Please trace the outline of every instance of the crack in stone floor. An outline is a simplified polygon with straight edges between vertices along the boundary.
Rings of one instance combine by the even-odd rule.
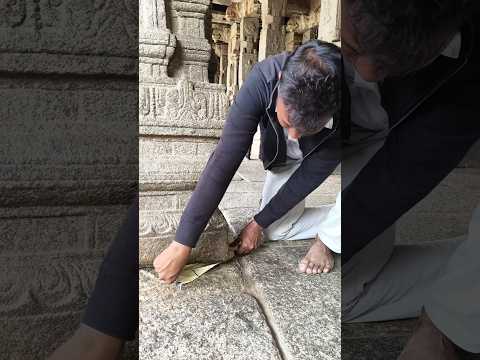
[[[293,358],[286,354],[290,353],[288,346],[283,345],[283,342],[280,330],[276,325],[273,318],[272,319],[271,313],[266,306],[258,292],[252,279],[248,277],[243,270],[241,259],[237,259],[237,265],[244,284],[244,291],[253,298],[255,299],[261,311],[265,318],[266,323],[269,328],[273,338],[279,351],[282,360],[289,360]]]

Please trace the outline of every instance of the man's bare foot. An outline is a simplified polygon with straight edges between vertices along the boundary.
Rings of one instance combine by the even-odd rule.
[[[301,272],[308,274],[315,274],[326,273],[330,272],[333,268],[334,264],[334,258],[332,253],[330,249],[324,245],[318,236],[317,236],[315,240],[311,246],[305,257],[300,261],[298,269],[300,273]]]

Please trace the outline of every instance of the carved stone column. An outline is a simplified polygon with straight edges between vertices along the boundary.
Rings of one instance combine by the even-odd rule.
[[[287,0],[261,0],[261,26],[259,44],[258,62],[271,55],[279,53],[285,50],[285,29],[283,24],[286,8]]]
[[[167,68],[169,61],[172,56],[176,46],[176,38],[169,30],[166,25],[166,20],[165,7],[162,0],[140,0],[139,5],[139,52],[140,62],[139,66],[140,74],[140,81],[146,80],[159,81],[167,77]]]
[[[258,62],[258,47],[260,24],[260,4],[255,1],[257,0],[244,0],[239,4],[240,16],[240,25],[239,30],[240,46],[239,69],[239,87],[241,87],[248,74],[255,63]]]
[[[167,12],[163,0],[142,0],[143,15],[145,19],[140,22],[140,37],[144,42],[151,22],[157,26],[153,44],[161,43],[161,50],[175,47],[175,51],[152,51],[153,56],[140,56],[140,65],[143,69],[140,81],[140,148],[139,180],[140,184],[140,266],[151,266],[153,260],[170,241],[174,240],[179,219],[205,165],[220,136],[227,110],[228,104],[224,85],[208,83],[207,69],[211,48],[205,36],[205,14],[208,8],[209,0],[173,1]],[[222,261],[233,255],[228,248],[229,234],[228,227],[222,214],[218,210],[213,216],[192,255],[192,261]],[[168,63],[168,76],[158,77],[151,69],[164,69]],[[172,31],[168,30],[165,24],[172,24]],[[142,43],[140,48],[145,48],[146,43]],[[153,15],[146,10],[155,11]],[[170,40],[166,43],[167,33]]]
[[[320,12],[319,16],[318,39],[330,42],[340,42],[341,7],[341,1],[337,0],[322,0]]]
[[[259,18],[255,16],[246,16],[241,18],[240,25],[240,47],[239,70],[239,87],[241,87],[248,74],[252,68],[258,61],[258,51],[259,31],[260,27]]]
[[[239,88],[239,64],[240,48],[239,29],[239,25],[237,22],[233,22],[231,26],[229,39],[228,44],[228,53],[227,76],[227,92],[230,103],[232,101]]]
[[[303,32],[306,27],[306,20],[304,15],[293,15],[288,21],[286,25],[286,29],[285,44],[286,50],[291,52],[303,42]]]
[[[218,76],[217,83],[226,85],[228,58],[228,44],[223,42],[220,42],[216,43],[214,48],[215,52],[219,59],[219,63]]]
[[[215,77],[217,83],[226,85],[227,83],[228,50],[228,45],[230,34],[230,30],[231,22],[225,19],[225,14],[221,14],[213,13],[212,16],[212,37],[214,44],[214,48],[215,54],[218,58],[218,68]]]

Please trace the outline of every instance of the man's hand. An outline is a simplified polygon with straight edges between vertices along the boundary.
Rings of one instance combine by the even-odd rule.
[[[236,254],[244,255],[249,253],[259,247],[261,243],[262,237],[262,227],[253,219],[244,227],[239,236],[239,244],[236,250]]]
[[[164,250],[156,257],[153,263],[155,270],[158,274],[161,281],[168,284],[173,283],[187,262],[190,255],[192,249],[189,247],[174,241]]]

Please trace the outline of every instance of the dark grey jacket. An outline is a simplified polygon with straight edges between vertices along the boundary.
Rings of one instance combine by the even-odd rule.
[[[268,58],[254,66],[232,104],[219,142],[211,156],[202,174],[190,200],[181,218],[176,234],[176,241],[185,245],[194,247],[212,215],[224,195],[226,190],[252,143],[253,137],[259,125],[261,137],[260,157],[266,170],[285,163],[286,159],[286,143],[284,133],[276,117],[275,109],[279,73],[285,64],[288,56],[286,52]],[[341,156],[341,142],[339,126],[339,116],[334,116],[334,124],[332,129],[325,129],[314,135],[300,138],[299,143],[304,156],[302,164],[275,196],[271,200],[255,217],[258,224],[265,228],[285,214],[314,190],[330,175],[340,162]]]

